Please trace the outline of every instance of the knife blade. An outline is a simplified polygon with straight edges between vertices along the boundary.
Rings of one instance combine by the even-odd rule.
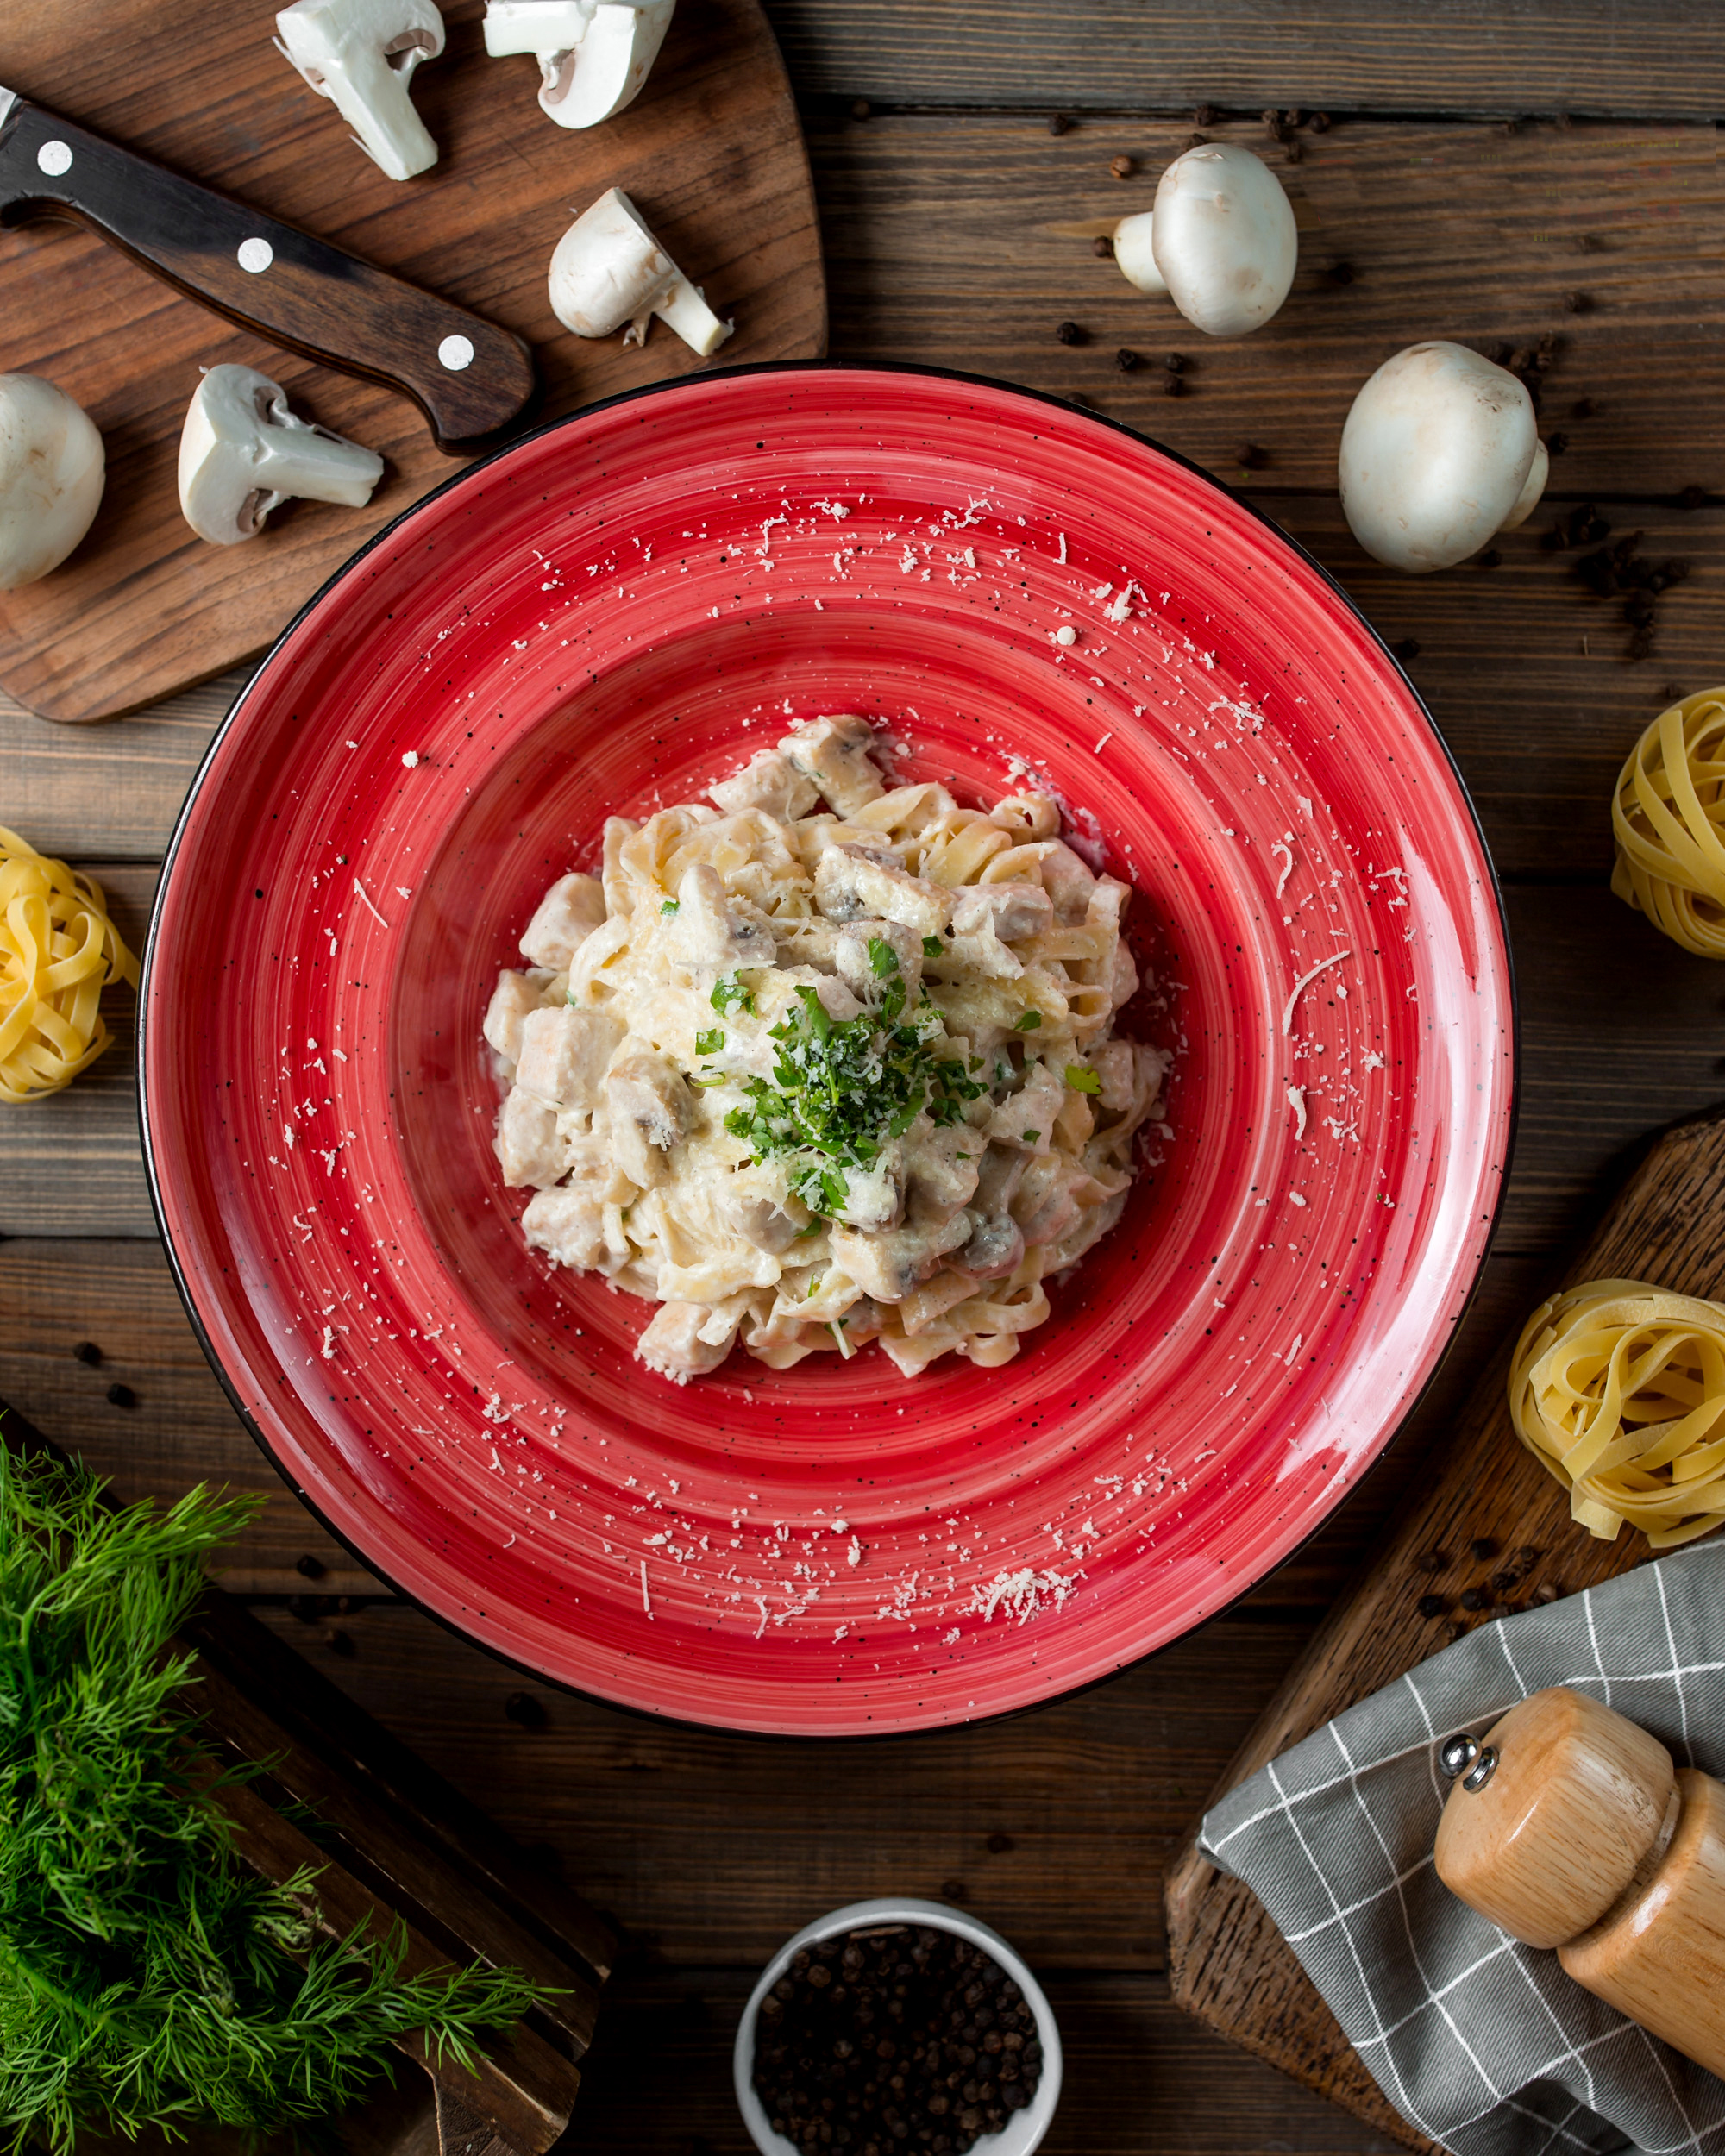
[[[68,218],[89,228],[172,286],[238,326],[322,364],[405,393],[423,411],[440,449],[462,455],[498,439],[528,411],[537,388],[530,348],[513,333],[339,248],[122,147],[0,87],[0,227],[45,217]]]

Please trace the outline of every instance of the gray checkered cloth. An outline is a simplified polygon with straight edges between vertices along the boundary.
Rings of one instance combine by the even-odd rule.
[[[1581,1595],[1484,1625],[1314,1733],[1226,1796],[1203,1820],[1199,1845],[1215,1865],[1246,1882],[1259,1896],[1389,2101],[1416,2129],[1459,2156],[1559,2156],[1618,2150],[1725,2156],[1725,2085],[1570,1981],[1552,1952],[1522,1946],[1452,1896],[1435,1875],[1432,1848],[1447,1787],[1435,1764],[1435,1743],[1455,1730],[1478,1733],[1531,1692],[1559,1683],[1599,1698],[1658,1736],[1677,1759],[1725,1777],[1725,1540],[1673,1552]]]

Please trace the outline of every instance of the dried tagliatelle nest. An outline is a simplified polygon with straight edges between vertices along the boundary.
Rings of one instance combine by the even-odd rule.
[[[1624,767],[1612,805],[1617,856],[1611,888],[1683,947],[1698,955],[1725,959],[1725,688],[1696,693],[1669,707],[1647,729]]]
[[[1725,1522],[1725,1305],[1668,1292],[1645,1282],[1613,1279],[1588,1282],[1549,1299],[1530,1318],[1513,1357],[1509,1404],[1517,1436],[1571,1491],[1572,1518],[1601,1539],[1614,1539],[1624,1522],[1644,1530],[1653,1548],[1668,1548],[1693,1539]]]
[[[10,830],[0,826],[0,1100],[19,1105],[61,1090],[102,1054],[111,1037],[99,1012],[102,988],[117,977],[137,986],[138,963],[110,922],[100,886],[60,862],[40,855]]]

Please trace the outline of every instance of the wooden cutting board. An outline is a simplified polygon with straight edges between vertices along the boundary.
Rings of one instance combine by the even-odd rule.
[[[1447,1644],[1449,1625],[1487,1623],[1507,1608],[1526,1607],[1543,1583],[1571,1593],[1629,1569],[1648,1555],[1645,1538],[1625,1529],[1615,1543],[1597,1542],[1570,1521],[1567,1495],[1514,1437],[1505,1401],[1511,1337],[1483,1375],[1447,1451],[1432,1458],[1433,1481],[1394,1526],[1379,1560],[1336,1608],[1261,1719],[1210,1802],[1323,1724]],[[1401,2118],[1378,2089],[1253,1892],[1212,1867],[1190,1840],[1170,1871],[1165,1887],[1171,1991],[1182,2005],[1224,2034],[1413,2148],[1433,2148]],[[1566,1276],[1567,1283],[1611,1276],[1645,1279],[1682,1294],[1725,1297],[1725,1107],[1663,1132]],[[1460,1594],[1484,1587],[1496,1609],[1474,1616],[1459,1607]],[[1415,1605],[1431,1592],[1446,1598],[1446,1615],[1426,1620]],[[1481,1539],[1495,1545],[1495,1555],[1474,1557],[1469,1546]],[[1452,1561],[1434,1572],[1421,1562],[1434,1551]],[[1522,1548],[1539,1552],[1525,1570],[1513,1557]],[[1522,1576],[1495,1589],[1490,1582],[1507,1569]]]
[[[825,349],[825,286],[812,185],[789,85],[758,0],[681,0],[658,61],[636,103],[596,129],[560,129],[536,106],[537,65],[530,56],[490,60],[482,51],[483,0],[447,0],[447,51],[416,73],[413,97],[442,154],[415,181],[391,182],[354,144],[332,103],[313,93],[272,45],[275,0],[8,0],[0,12],[0,85],[499,322],[535,347],[549,419],[600,398],[712,365],[818,356]],[[373,532],[458,469],[405,398],[317,367],[233,329],[79,227],[41,222],[0,233],[0,371],[41,373],[78,399],[105,436],[107,492],[93,530],[69,562],[40,583],[0,597],[0,686],[44,717],[85,721],[133,710],[215,674],[265,648],[326,579]],[[223,548],[198,541],[179,516],[175,473],[179,429],[201,367],[228,360],[260,367],[287,388],[295,410],[381,453],[386,476],[366,511],[285,504],[258,540]],[[643,349],[573,337],[550,313],[545,280],[552,249],[576,212],[614,184],[628,191],[677,263],[737,327],[716,362],[703,362],[660,323]]]

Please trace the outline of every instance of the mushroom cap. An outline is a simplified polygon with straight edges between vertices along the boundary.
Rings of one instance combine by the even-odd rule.
[[[105,485],[105,454],[101,435],[76,401],[41,377],[16,373],[0,375],[0,590],[15,590],[50,573],[74,550],[94,521]]]
[[[1161,175],[1153,212],[1154,263],[1176,306],[1193,326],[1208,335],[1232,338],[1256,329],[1276,312],[1287,297],[1297,263],[1297,232],[1291,206],[1279,182],[1257,156],[1231,145],[1206,144],[1183,153]]]
[[[553,254],[549,275],[549,302],[560,322],[583,337],[603,337],[650,312],[669,292],[680,274],[623,190],[613,187],[590,206],[563,235]]]
[[[1442,340],[1408,347],[1383,363],[1360,388],[1345,425],[1339,459],[1339,489],[1348,523],[1362,546],[1380,561],[1415,573],[1452,567],[1477,551],[1510,520],[1530,480],[1540,448],[1531,398],[1516,377],[1470,349]]]
[[[599,0],[583,37],[574,48],[561,53],[555,76],[540,89],[540,108],[560,125],[574,130],[592,127],[625,108],[639,94],[662,44],[675,5],[673,0]]]

